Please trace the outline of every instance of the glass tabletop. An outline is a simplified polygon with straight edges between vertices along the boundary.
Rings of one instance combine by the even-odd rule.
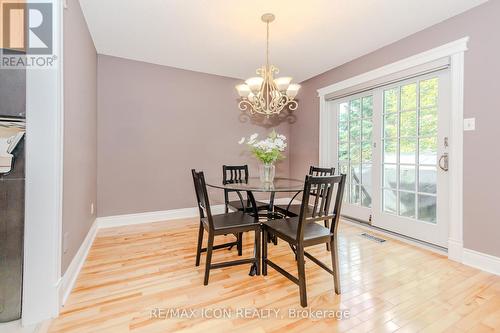
[[[266,192],[298,192],[303,190],[304,185],[304,181],[288,178],[275,178],[273,183],[265,183],[261,182],[259,178],[254,177],[250,177],[247,183],[243,183],[223,184],[221,179],[210,179],[206,181],[207,186],[216,188],[234,190],[243,191]]]

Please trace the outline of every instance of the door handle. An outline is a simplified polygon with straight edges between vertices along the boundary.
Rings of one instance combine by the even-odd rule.
[[[440,168],[444,171],[448,171],[449,169],[449,161],[448,163],[449,158],[448,153],[444,153],[440,158],[438,163]]]

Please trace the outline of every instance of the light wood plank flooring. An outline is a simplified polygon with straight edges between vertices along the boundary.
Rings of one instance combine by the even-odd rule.
[[[339,244],[341,278],[343,293],[339,296],[334,294],[332,277],[306,258],[307,288],[310,310],[349,310],[350,318],[341,320],[333,319],[288,318],[289,309],[300,309],[298,287],[271,268],[267,277],[249,277],[247,265],[212,270],[208,287],[203,285],[203,255],[201,267],[194,266],[198,224],[195,219],[190,219],[113,228],[100,230],[76,284],[59,318],[54,319],[50,332],[308,332],[383,332],[387,331],[410,332],[484,332],[500,330],[500,277],[450,261],[443,256],[391,239],[384,243],[378,243],[360,236],[362,229],[343,223],[340,227]],[[269,257],[293,274],[297,271],[291,250],[283,241],[276,246],[270,246]],[[175,308],[192,309],[198,314],[195,318],[151,319],[151,310],[156,308],[167,309]],[[246,319],[237,316],[236,311],[243,308],[279,311],[279,317]],[[215,250],[213,262],[237,258],[236,250]],[[330,265],[330,256],[323,246],[316,246],[309,251]],[[201,309],[206,309],[206,317],[217,315],[216,309],[223,309],[232,316],[226,319],[201,318]],[[244,257],[252,254],[253,234],[244,237]]]

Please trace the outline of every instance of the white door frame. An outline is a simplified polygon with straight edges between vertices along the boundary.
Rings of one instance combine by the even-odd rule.
[[[448,247],[448,258],[461,262],[463,250],[463,107],[464,57],[469,37],[465,37],[460,39],[404,59],[351,78],[319,89],[320,107],[319,162],[321,166],[328,166],[336,164],[336,157],[334,151],[335,140],[333,140],[332,125],[333,117],[331,108],[333,103],[327,103],[326,96],[333,93],[365,83],[421,65],[444,58],[449,57],[450,63],[451,101],[450,153],[449,166],[450,170],[449,193],[450,205]]]
[[[350,198],[351,189],[349,189],[349,195],[343,194],[348,197],[343,204],[342,209],[346,217],[352,218],[356,220],[369,220],[372,213],[372,208],[362,206],[350,203]],[[359,93],[356,93],[352,95],[343,97],[337,100],[327,102],[329,111],[328,114],[329,119],[328,122],[332,125],[337,126],[338,122],[338,108],[341,103],[354,99],[358,99],[366,96],[373,95],[374,90],[370,90]],[[330,138],[334,143],[329,150],[331,157],[330,161],[337,161],[338,151],[338,131],[330,131]],[[376,162],[373,158],[370,164],[373,166]],[[338,169],[338,163],[330,165]],[[346,178],[346,186],[348,181]],[[372,184],[372,190],[374,187],[372,182]],[[367,163],[359,163],[362,164],[369,164]],[[373,116],[372,118],[372,125],[373,123]]]
[[[47,2],[53,4],[53,54],[57,56],[57,65],[50,69],[27,68],[26,73],[26,178],[25,207],[24,258],[22,314],[21,320],[23,326],[33,325],[58,315],[59,309],[58,288],[61,275],[61,239],[62,217],[63,145],[63,76],[62,49],[63,17],[62,0],[30,0],[30,2]]]

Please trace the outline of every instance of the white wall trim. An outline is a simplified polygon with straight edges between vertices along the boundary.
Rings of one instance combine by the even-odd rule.
[[[42,333],[37,330],[38,329],[38,325],[34,324],[33,325],[25,326],[22,325],[21,320],[14,320],[16,321],[12,321],[4,323],[0,323],[0,332],[5,333]]]
[[[189,208],[185,208],[161,211],[148,212],[133,214],[117,215],[113,216],[99,217],[96,220],[99,228],[106,228],[120,226],[130,225],[163,221],[195,217],[199,216],[199,211],[197,207],[193,207]],[[215,205],[211,206],[212,214],[220,214],[224,213],[224,205]]]
[[[282,198],[275,198],[274,201],[274,205],[287,205],[290,203],[291,197],[284,197]],[[291,204],[294,205],[299,205],[301,204],[301,200],[297,199],[294,199]],[[260,199],[259,202],[269,203],[269,200],[267,199]]]
[[[462,53],[467,50],[467,43],[470,37],[465,37],[460,39],[435,48],[418,54],[370,71],[334,84],[321,88],[317,90],[319,96],[323,97],[328,94],[336,92],[345,89],[393,74],[410,68],[428,63],[458,53]]]
[[[464,51],[451,55],[450,79],[451,87],[451,109],[449,169],[450,174],[449,191],[449,218],[450,222],[449,227],[449,235],[448,246],[452,248],[449,252],[449,258],[462,263],[463,233],[463,148],[464,88]]]
[[[335,117],[332,111],[333,106],[332,103],[328,103],[323,96],[320,100],[320,113],[319,136],[320,134],[319,143],[319,167],[330,167],[334,158],[333,153],[336,149],[335,145],[331,146],[334,139],[330,126],[334,123]]]
[[[62,95],[63,95],[61,54],[63,47],[63,18],[62,7],[59,1],[45,0],[41,2],[53,3],[53,38],[54,54],[58,56],[58,62],[55,68],[40,69],[28,67],[26,71],[26,179],[25,202],[24,255],[23,280],[22,313],[21,321],[23,326],[30,326],[59,315],[58,284],[61,274],[62,181],[63,113]]]
[[[64,306],[69,295],[74,286],[75,282],[88,255],[90,249],[92,245],[97,234],[98,224],[94,221],[79,249],[73,258],[71,262],[66,271],[62,277],[59,282],[59,302],[60,306]]]
[[[500,257],[490,255],[476,251],[464,248],[463,251],[463,264],[485,271],[493,274],[500,275]]]
[[[458,262],[462,262],[463,248],[463,242],[460,240],[456,240],[449,238],[448,241],[448,258]]]
[[[199,212],[198,207],[191,207],[189,208],[183,208],[170,210],[139,213],[100,217],[96,219],[97,228],[105,228],[138,224],[156,222],[188,218],[199,217]],[[223,203],[218,205],[211,205],[211,211],[213,215],[225,213],[225,207]],[[291,198],[276,198],[273,204],[287,204],[290,202]],[[294,200],[291,204],[301,204],[300,200]],[[265,202],[269,202],[269,200],[259,200]]]
[[[318,89],[320,101],[320,114],[319,161],[320,165],[333,165],[335,158],[332,154],[334,147],[331,131],[332,113],[326,99],[326,95],[393,74],[446,57],[450,57],[451,106],[450,155],[450,179],[449,183],[450,203],[450,217],[448,246],[449,250],[448,255],[451,260],[462,262],[463,242],[463,110],[464,88],[464,53],[467,49],[468,36],[379,68],[334,84]]]
[[[98,229],[147,223],[198,217],[200,212],[196,206],[190,208],[185,208],[161,211],[149,212],[134,214],[130,214],[102,217],[97,218],[92,225],[90,229],[76,254],[72,260],[65,273],[58,283],[59,305],[63,307],[73,288],[77,278],[84,264],[93,243],[97,235]],[[224,213],[225,205],[211,205],[212,214],[220,214]]]

